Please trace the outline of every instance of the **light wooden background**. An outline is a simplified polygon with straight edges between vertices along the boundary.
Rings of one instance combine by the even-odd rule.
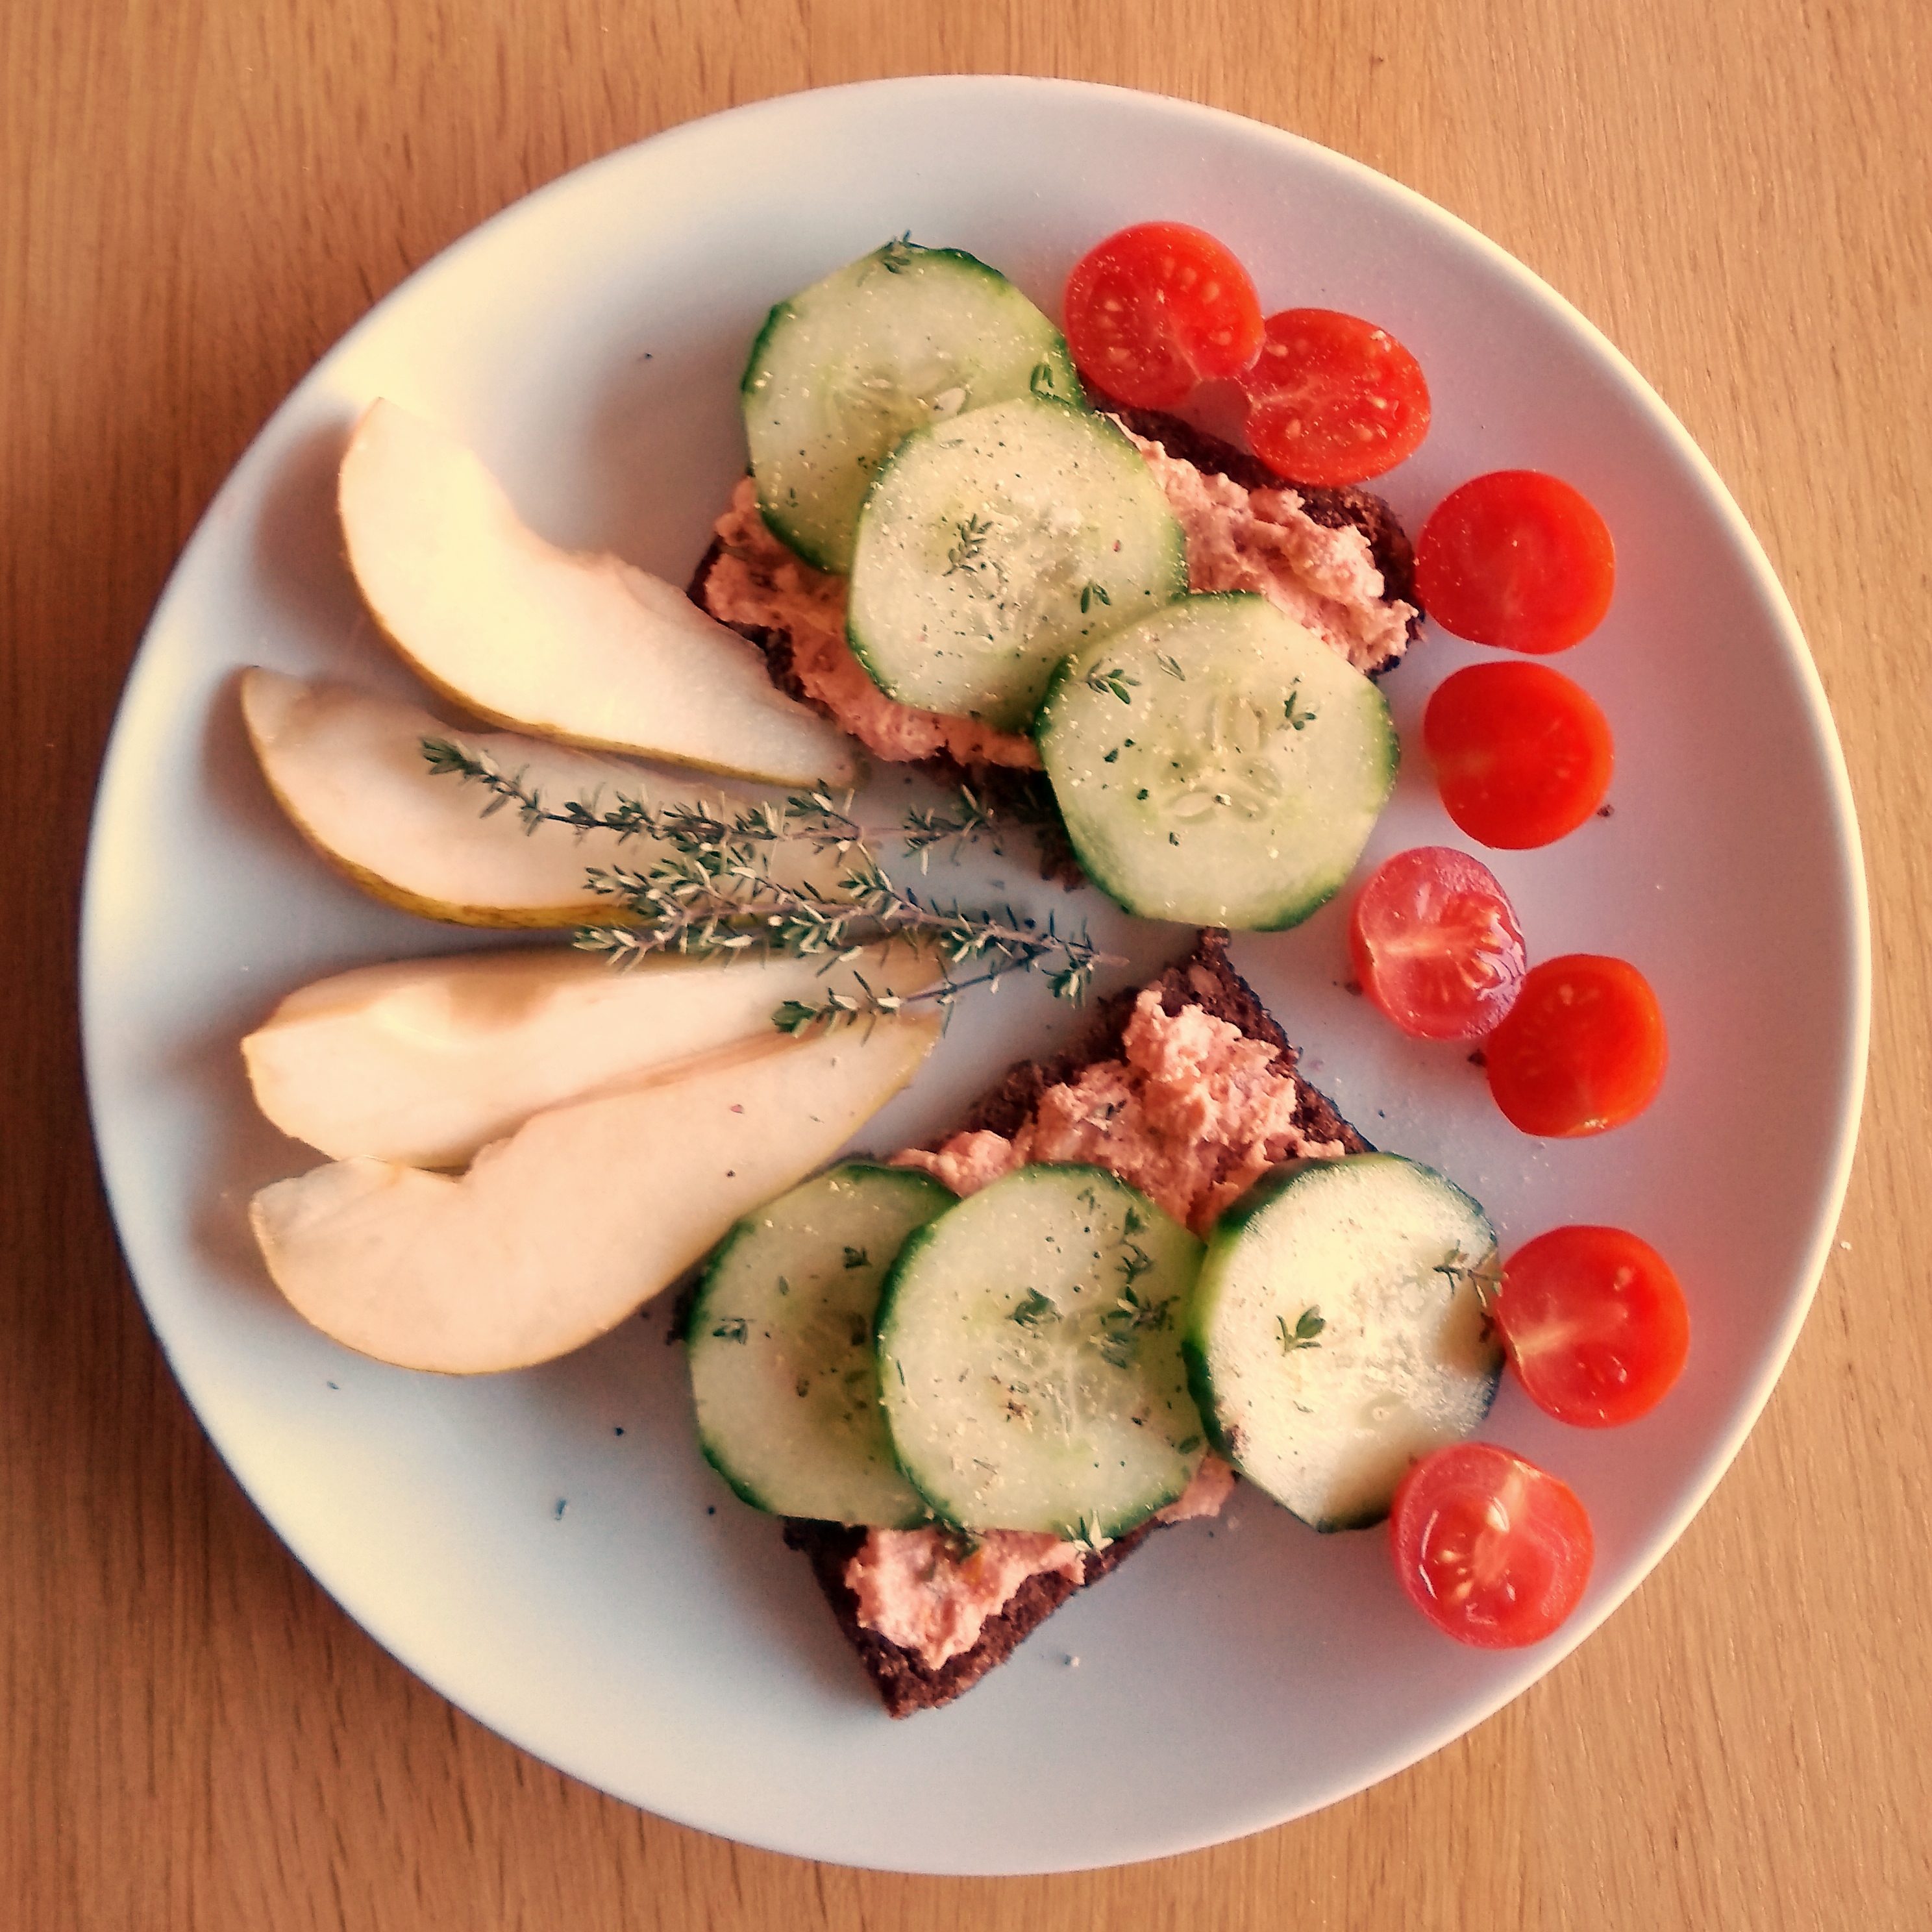
[[[308,1928],[1898,1928],[1932,1926],[1932,1536],[1928,1535],[1932,1061],[1924,909],[1932,904],[1927,620],[1932,608],[1930,8],[1919,0],[6,0],[0,8],[0,1925],[304,1932]],[[1860,798],[1877,923],[1878,994],[1870,1099],[1841,1244],[1788,1373],[1733,1472],[1659,1573],[1584,1650],[1503,1714],[1414,1771],[1312,1820],[1175,1862],[1055,1880],[952,1883],[864,1875],[742,1850],[626,1810],[517,1754],[406,1677],[316,1591],[237,1492],[181,1400],[128,1288],[102,1204],[81,1110],[72,991],[77,879],[93,776],[124,668],[170,566],[218,482],[286,388],[374,298],[479,218],[571,166],[681,119],[770,93],[862,76],[954,68],[1082,75],[1200,98],[1297,130],[1378,167],[1462,215],[1535,268],[1609,332],[1672,404],[1732,487],[1794,597],[1832,698]]]

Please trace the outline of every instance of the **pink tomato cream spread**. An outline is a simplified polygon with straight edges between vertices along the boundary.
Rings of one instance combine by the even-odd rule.
[[[911,1150],[895,1156],[894,1164],[927,1171],[963,1197],[1029,1162],[1090,1162],[1108,1168],[1199,1232],[1267,1169],[1289,1159],[1340,1156],[1340,1143],[1310,1140],[1292,1124],[1299,1095],[1295,1077],[1278,1064],[1274,1049],[1192,1004],[1168,1016],[1154,988],[1141,993],[1124,1032],[1123,1058],[1089,1065],[1074,1080],[1049,1087],[1013,1138],[981,1130],[956,1134],[935,1151]],[[1088,1552],[1049,1534],[994,1530],[964,1544],[940,1529],[872,1530],[845,1570],[861,1623],[937,1668],[974,1646],[983,1627],[1033,1576],[1057,1573],[1082,1582]],[[1154,1518],[1162,1523],[1218,1514],[1233,1485],[1233,1471],[1210,1454],[1182,1495]]]
[[[1159,481],[1185,536],[1190,587],[1196,592],[1246,591],[1260,593],[1361,670],[1404,653],[1414,608],[1400,600],[1383,602],[1384,584],[1364,533],[1352,525],[1328,529],[1306,515],[1300,496],[1290,487],[1249,490],[1223,475],[1204,471],[1122,426]]]
[[[845,639],[847,580],[806,565],[769,530],[759,512],[754,483],[748,476],[736,485],[730,508],[714,527],[723,548],[703,587],[705,606],[722,622],[788,633],[793,673],[802,692],[876,757],[889,762],[914,762],[943,754],[962,766],[994,766],[1037,770],[1041,761],[1030,737],[896,703],[885,695],[860,664]]]
[[[1363,532],[1352,526],[1328,529],[1305,514],[1300,496],[1289,487],[1252,490],[1168,454],[1161,443],[1127,432],[1160,484],[1185,538],[1190,588],[1196,592],[1258,591],[1360,670],[1404,652],[1412,608],[1401,601],[1383,602],[1384,582]],[[845,638],[846,580],[807,566],[769,530],[759,512],[754,483],[744,478],[715,529],[722,548],[704,584],[704,603],[724,622],[787,633],[798,687],[878,758],[910,763],[942,754],[962,766],[1037,770],[1040,758],[1030,737],[896,703],[877,687],[851,652]]]

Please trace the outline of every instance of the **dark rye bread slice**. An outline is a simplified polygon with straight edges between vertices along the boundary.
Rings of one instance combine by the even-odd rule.
[[[787,1545],[806,1554],[842,1630],[875,1683],[890,1716],[898,1719],[949,1703],[1010,1657],[1019,1644],[1072,1595],[1108,1574],[1142,1543],[1156,1526],[1148,1522],[1087,1560],[1083,1581],[1077,1584],[1062,1572],[1030,1576],[998,1614],[988,1618],[973,1648],[951,1658],[936,1672],[916,1655],[860,1624],[856,1600],[844,1581],[846,1567],[868,1534],[863,1528],[788,1519],[783,1532]]]
[[[1328,529],[1352,525],[1361,530],[1383,578],[1384,601],[1416,604],[1412,545],[1388,502],[1360,487],[1324,488],[1292,484],[1310,520]],[[1119,405],[1097,392],[1089,392],[1094,406],[1116,416],[1137,435],[1160,443],[1169,454],[1202,470],[1224,476],[1246,489],[1282,487],[1283,480],[1252,454],[1171,414]],[[738,625],[732,626],[762,650],[773,682],[787,694],[824,712],[805,692],[796,674],[789,634],[765,627]],[[686,592],[692,602],[708,610],[706,586],[724,547],[715,535],[694,571]],[[1036,774],[975,770],[974,779],[1024,788],[1036,783]],[[1400,660],[1393,654],[1367,670],[1377,678]],[[960,769],[944,758],[924,761],[956,772]],[[1420,614],[1407,626],[1411,643],[1420,634]]]
[[[1150,1521],[1088,1560],[1082,1583],[1057,1573],[1031,1577],[983,1628],[975,1645],[935,1670],[916,1654],[860,1624],[856,1599],[844,1581],[845,1568],[868,1534],[862,1528],[791,1518],[784,1527],[786,1543],[805,1554],[841,1628],[878,1688],[890,1715],[898,1718],[950,1702],[1010,1656],[1016,1648],[1070,1597],[1112,1571],[1160,1525]],[[962,1127],[1012,1136],[1034,1111],[1046,1088],[1074,1079],[1088,1066],[1124,1055],[1124,1034],[1142,987],[1114,995],[1098,1008],[1089,1031],[1073,1048],[1047,1060],[1018,1063],[970,1109]],[[1173,1016],[1191,1004],[1274,1047],[1282,1070],[1292,1072],[1298,1054],[1279,1026],[1228,959],[1226,932],[1210,928],[1200,932],[1193,952],[1147,983],[1158,991],[1164,1012]],[[1304,1082],[1293,1122],[1311,1138],[1340,1142],[1352,1152],[1368,1151],[1369,1144],[1324,1096]]]

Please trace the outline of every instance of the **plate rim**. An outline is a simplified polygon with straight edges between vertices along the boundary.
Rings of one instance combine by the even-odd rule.
[[[1378,170],[1291,130],[1202,102],[1109,83],[1028,75],[978,74],[899,76],[790,90],[681,122],[580,164],[508,203],[421,262],[358,319],[306,369],[260,424],[206,506],[171,568],[132,656],[99,768],[86,844],[77,953],[82,1044],[89,1124],[116,1240],[152,1333],[210,1445],[277,1540],[380,1648],[475,1723],[597,1791],[608,1792],[593,1773],[521,1742],[473,1706],[442,1690],[437,1672],[411,1657],[356,1604],[358,1593],[327,1581],[297,1540],[274,1520],[207,1422],[151,1304],[124,1224],[122,1202],[134,1183],[112,1151],[98,1041],[103,1030],[102,848],[143,682],[158,671],[148,644],[170,616],[198,549],[229,502],[249,487],[273,433],[317,375],[347,356],[421,280],[601,170],[618,169],[644,148],[662,148],[726,120],[745,127],[814,97],[840,106],[892,92],[1114,98],[1148,113],[1236,129],[1346,175],[1467,248],[1620,378],[1624,392],[1689,470],[1767,608],[1786,664],[1804,699],[1805,722],[1834,808],[1833,830],[1848,889],[1850,996],[1838,1042],[1845,1065],[1809,1248],[1794,1257],[1794,1278],[1805,1284],[1766,1339],[1762,1366],[1676,1506],[1638,1541],[1619,1586],[1543,1643],[1520,1654],[1523,1666],[1376,1761],[1372,1768],[1307,1804],[1234,1819],[1213,1833],[1148,1834],[1142,1846],[1119,1858],[1018,1860],[995,1865],[842,1860],[795,1844],[620,1796],[642,1810],[756,1848],[857,1868],[960,1876],[1015,1876],[1104,1868],[1202,1850],[1306,1816],[1395,1775],[1490,1718],[1584,1642],[1652,1573],[1713,1492],[1763,1412],[1816,1295],[1846,1194],[1862,1112],[1872,1014],[1872,950],[1868,886],[1850,773],[1820,676],[1794,610],[1756,536],[1709,459],[1644,376],[1594,322],[1526,265],[1454,213]]]

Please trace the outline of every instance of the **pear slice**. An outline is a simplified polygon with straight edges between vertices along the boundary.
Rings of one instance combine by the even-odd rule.
[[[476,786],[431,773],[420,748],[424,737],[446,738],[488,754],[506,771],[518,772],[551,804],[643,794],[656,802],[743,802],[742,796],[722,785],[672,793],[635,765],[520,735],[456,730],[417,705],[331,682],[310,682],[255,667],[240,682],[244,721],[271,790],[297,827],[325,858],[373,896],[419,915],[467,926],[553,928],[621,920],[611,901],[587,889],[587,869],[640,863],[644,848],[602,831],[578,836],[561,826],[528,832],[514,809],[482,816],[488,800]],[[788,884],[805,884],[812,867],[808,854],[776,857],[772,873]]]
[[[504,490],[470,449],[442,430],[392,402],[377,400],[362,416],[342,460],[338,495],[350,565],[370,608],[392,643],[430,683],[482,718],[568,742],[782,782],[849,784],[855,774],[850,742],[826,720],[774,688],[757,648],[701,610],[674,587],[609,554],[571,554],[548,542],[522,524]]]
[[[776,1036],[741,1059],[712,1064],[685,1078],[578,1101],[535,1114],[509,1138],[485,1148],[461,1178],[364,1159],[331,1164],[261,1190],[251,1204],[251,1222],[272,1277],[298,1313],[343,1345],[401,1367],[474,1374],[535,1364],[566,1353],[604,1333],[699,1260],[740,1216],[826,1162],[868,1118],[909,1081],[939,1035],[937,1021],[902,1018],[797,1041]]]
[[[290,995],[242,1046],[257,1105],[277,1127],[337,1160],[362,1157],[428,1168],[457,1167],[537,1112],[604,1089],[675,1076],[719,1054],[769,1042],[774,1010],[787,1000],[818,1000],[862,975],[874,991],[906,996],[934,983],[938,963],[899,948],[842,962],[751,955],[704,960],[674,955],[648,957],[624,970],[585,953],[550,947],[410,961],[361,968],[316,982]]]

